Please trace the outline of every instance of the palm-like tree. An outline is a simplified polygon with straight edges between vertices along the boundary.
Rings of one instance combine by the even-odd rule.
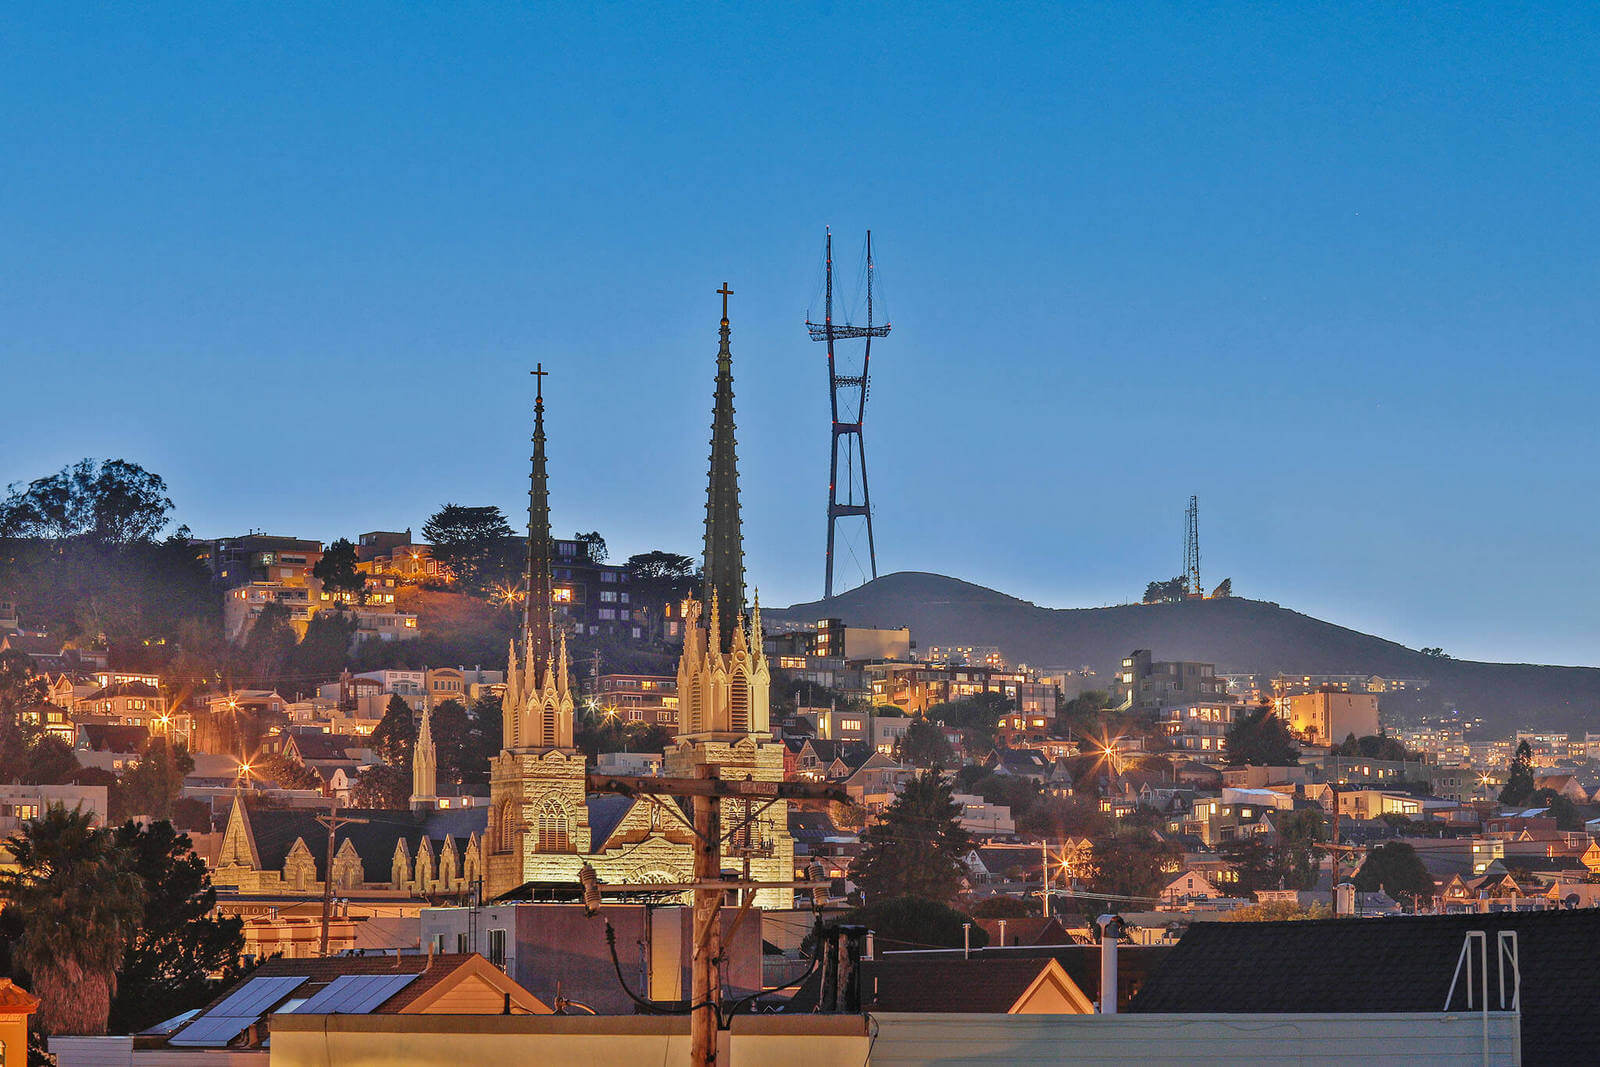
[[[136,934],[143,913],[144,887],[133,868],[133,856],[119,846],[112,831],[95,825],[89,813],[56,805],[28,823],[6,843],[16,861],[16,870],[0,876],[0,898],[18,914],[23,931],[14,951],[16,961],[30,973],[33,992],[40,997],[39,1021],[48,1034],[104,1034],[125,946]]]

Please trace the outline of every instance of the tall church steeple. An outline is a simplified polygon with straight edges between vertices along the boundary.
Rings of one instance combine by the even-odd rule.
[[[558,662],[551,565],[553,552],[550,528],[542,384],[544,373],[541,363],[533,373],[538,381],[530,477],[526,588],[520,648],[514,640],[510,651],[503,719],[503,747],[508,750],[530,747],[547,748],[570,748],[573,743],[573,709],[564,639],[560,645]]]
[[[526,598],[524,602],[523,634],[527,663],[533,673],[530,683],[536,688],[544,681],[539,672],[547,666],[554,653],[551,575],[551,543],[542,386],[542,378],[547,374],[540,363],[532,373],[536,378],[535,419],[531,462],[527,546]]]
[[[718,291],[722,296],[722,312],[716,381],[706,513],[703,568],[704,582],[702,600],[709,605],[715,598],[720,608],[720,632],[715,639],[723,648],[731,645],[732,633],[744,608],[744,572],[735,431],[728,298],[733,292],[725,283]]]

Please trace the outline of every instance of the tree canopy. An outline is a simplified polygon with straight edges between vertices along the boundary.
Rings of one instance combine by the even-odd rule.
[[[356,569],[358,561],[355,546],[347,538],[340,538],[328,545],[322,556],[313,567],[311,574],[322,583],[324,588],[332,592],[353,594],[364,599],[367,576]]]
[[[1188,590],[1188,579],[1184,574],[1165,580],[1155,580],[1148,583],[1142,601],[1147,604],[1169,602],[1179,602],[1187,598]]]
[[[1516,806],[1526,806],[1532,799],[1535,791],[1533,761],[1531,748],[1527,740],[1522,740],[1516,748],[1513,759],[1508,770],[1505,784],[1499,796],[1500,803]]]
[[[13,949],[13,962],[27,972],[33,991],[42,999],[37,1016],[47,1034],[104,1034],[117,984],[117,971],[144,915],[146,888],[135,870],[134,857],[117,843],[114,831],[97,826],[88,812],[54,805],[38,818],[27,822],[6,843],[15,860],[15,868],[0,875],[0,893],[8,913],[14,909],[21,933]]]
[[[853,865],[851,875],[869,903],[907,896],[948,904],[960,890],[965,871],[965,854],[971,846],[971,836],[959,825],[960,809],[952,798],[952,788],[931,771],[912,777],[896,799],[862,836],[862,848]]]
[[[678,603],[693,592],[696,582],[695,564],[691,557],[659,550],[629,556],[625,564],[629,578],[629,588],[634,604],[643,609],[646,617],[647,640],[654,643],[660,640],[665,609],[670,605]]]
[[[1372,892],[1380,889],[1402,905],[1413,910],[1428,903],[1435,893],[1435,884],[1413,846],[1404,842],[1390,841],[1372,848],[1352,881],[1356,889],[1363,892]]]
[[[507,573],[511,561],[509,541],[514,532],[497,506],[464,506],[448,502],[441,510],[429,518],[422,529],[432,546],[434,558],[447,567],[464,588],[481,592]]]
[[[877,941],[893,949],[942,948],[961,948],[965,935],[964,924],[971,922],[971,917],[943,903],[918,896],[903,896],[872,902],[847,914],[842,921],[849,924],[864,926],[872,930]],[[971,946],[978,949],[988,944],[988,934],[974,922],[970,930]]]
[[[409,767],[412,752],[417,736],[417,726],[411,705],[397,694],[391,696],[384,714],[370,736],[373,751],[387,765],[404,769]]]
[[[132,868],[146,890],[143,922],[124,950],[117,990],[110,1010],[110,1030],[120,1033],[136,1032],[183,1011],[202,1006],[240,973],[239,957],[244,945],[241,919],[213,917],[216,896],[205,861],[193,851],[191,840],[164,820],[140,826],[129,821],[115,829],[115,842],[132,858]]]
[[[923,718],[909,722],[906,732],[896,744],[898,761],[922,768],[940,768],[954,765],[960,761],[941,728]]]
[[[1277,766],[1298,764],[1300,752],[1284,721],[1269,707],[1263,706],[1247,713],[1228,728],[1225,737],[1226,761],[1232,765],[1254,765]]]
[[[173,506],[164,480],[134,463],[119,459],[102,461],[86,458],[53,474],[22,485],[13,483],[0,506],[0,537],[35,537],[55,541],[86,536],[105,543],[120,544],[153,540],[168,523]]]

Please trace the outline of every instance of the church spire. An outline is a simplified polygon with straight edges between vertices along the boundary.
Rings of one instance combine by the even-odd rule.
[[[527,554],[526,594],[523,626],[526,655],[525,667],[532,676],[525,681],[530,688],[537,689],[542,681],[535,675],[550,659],[554,651],[552,611],[551,566],[552,553],[546,461],[542,378],[547,375],[540,362],[532,373],[536,378],[535,421],[531,462]]]
[[[731,647],[731,630],[744,607],[744,573],[736,449],[729,323],[727,300],[732,291],[725,282],[721,289],[723,311],[721,320],[705,527],[703,600],[710,603],[715,595],[721,606],[720,632],[715,639],[719,647]]]
[[[431,806],[437,795],[436,749],[431,733],[431,704],[424,707],[419,733],[413,749],[412,784],[411,806],[415,808]]]

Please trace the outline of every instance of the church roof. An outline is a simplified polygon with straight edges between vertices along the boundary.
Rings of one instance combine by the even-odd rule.
[[[477,807],[420,812],[373,809],[341,809],[340,815],[367,819],[367,822],[342,825],[338,832],[338,848],[348,839],[362,861],[363,881],[389,883],[396,844],[405,839],[409,855],[415,857],[423,837],[440,843],[433,847],[437,855],[445,837],[467,838],[472,832],[482,833],[487,824],[488,808]],[[281,870],[296,840],[303,840],[315,861],[318,879],[326,878],[327,829],[317,821],[318,810],[268,808],[249,805],[247,812],[263,870]]]
[[[585,797],[590,826],[592,851],[599,851],[636,802],[633,798],[614,794],[592,794]]]

